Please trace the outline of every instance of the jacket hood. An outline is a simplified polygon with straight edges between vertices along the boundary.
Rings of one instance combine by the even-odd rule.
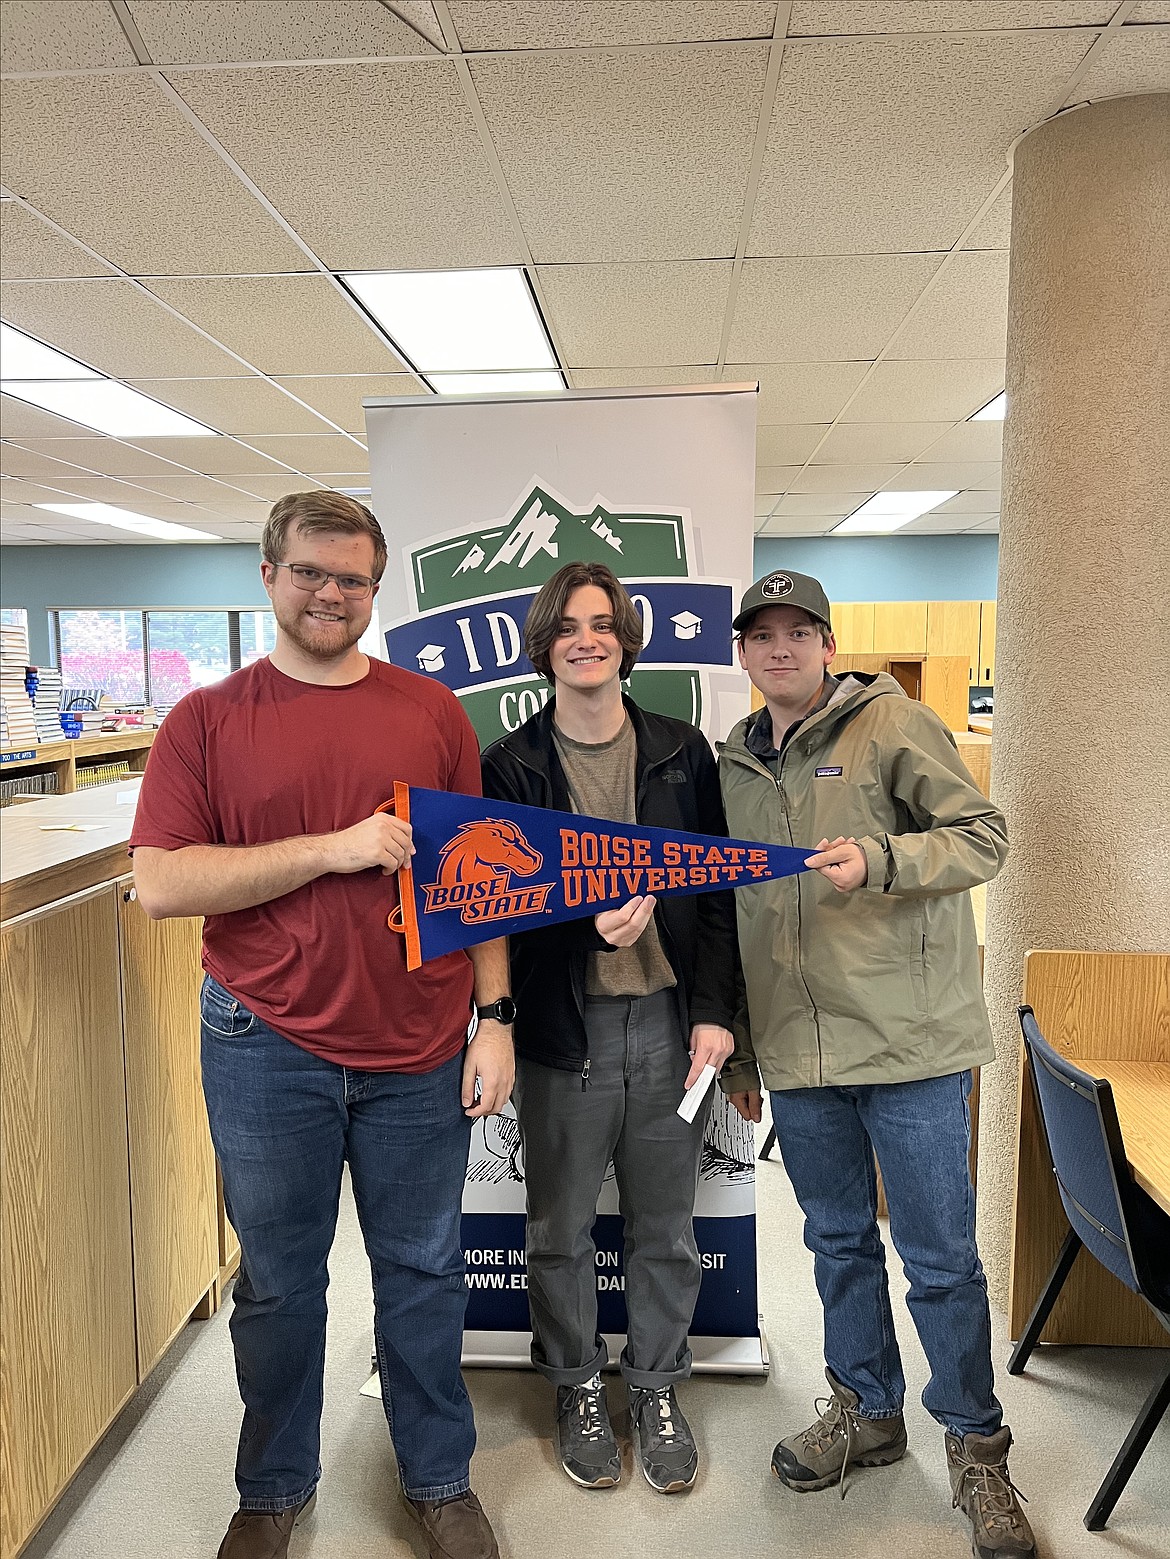
[[[881,697],[894,696],[904,700],[908,696],[895,678],[887,673],[846,672],[842,676],[838,690],[826,706],[800,723],[799,734],[792,739],[818,744],[826,740],[843,723],[850,719],[863,707]],[[748,731],[761,712],[756,709],[733,727],[725,742],[715,744],[717,753],[740,754],[750,756],[746,743]]]

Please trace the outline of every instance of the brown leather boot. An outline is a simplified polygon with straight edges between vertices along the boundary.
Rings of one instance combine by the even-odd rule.
[[[233,1516],[217,1554],[217,1559],[286,1559],[293,1527],[311,1513],[317,1496],[315,1490],[302,1505],[277,1513],[241,1509]]]
[[[499,1559],[499,1550],[490,1525],[474,1493],[469,1491],[454,1499],[441,1502],[415,1501],[403,1495],[408,1510],[421,1526],[430,1559]]]
[[[972,1548],[976,1559],[1035,1559],[1037,1550],[1031,1528],[1020,1506],[1020,1496],[1011,1479],[1006,1462],[1012,1434],[1006,1425],[990,1437],[969,1433],[960,1439],[948,1433],[945,1439],[954,1506],[963,1510],[972,1524]]]

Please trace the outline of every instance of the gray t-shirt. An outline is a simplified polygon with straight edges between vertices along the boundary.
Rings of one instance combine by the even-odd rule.
[[[566,778],[574,812],[622,823],[635,824],[637,746],[633,726],[627,715],[619,734],[605,743],[585,744],[568,738],[553,723],[553,737]],[[634,945],[604,953],[590,953],[587,961],[586,994],[593,996],[646,996],[676,985],[675,977],[662,948],[656,925],[653,918]]]

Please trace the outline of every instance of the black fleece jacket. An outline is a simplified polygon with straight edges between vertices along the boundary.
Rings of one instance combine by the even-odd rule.
[[[514,1031],[516,1050],[527,1058],[563,1070],[583,1070],[588,1056],[584,1014],[587,954],[610,950],[589,916],[509,938],[513,991],[518,1011]],[[727,833],[715,760],[703,734],[690,724],[643,710],[627,698],[623,701],[634,727],[636,742],[636,820],[644,825],[723,836]],[[706,894],[663,897],[654,911],[662,946],[676,977],[682,1035],[695,1023],[712,1023],[730,1029],[735,1015],[739,974],[734,894],[727,889]],[[552,731],[554,704],[552,700],[517,731],[493,743],[482,755],[484,797],[571,812],[572,808],[566,777],[556,753]]]

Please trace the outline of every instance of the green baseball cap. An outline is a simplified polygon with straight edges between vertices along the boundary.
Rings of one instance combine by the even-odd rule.
[[[777,570],[769,573],[753,584],[742,597],[739,613],[732,622],[733,629],[738,632],[744,629],[756,612],[770,606],[793,606],[803,610],[831,630],[830,606],[822,586],[815,578],[797,572]]]

